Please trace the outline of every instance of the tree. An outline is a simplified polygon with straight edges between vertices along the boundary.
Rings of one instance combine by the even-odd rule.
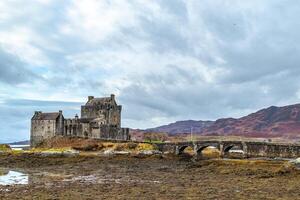
[[[152,141],[156,141],[163,142],[167,140],[168,138],[168,134],[163,132],[146,132],[148,133],[144,133],[144,140],[152,142]]]

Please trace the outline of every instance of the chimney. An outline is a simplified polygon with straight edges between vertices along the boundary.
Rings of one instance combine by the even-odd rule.
[[[90,100],[94,99],[94,96],[88,96],[88,101],[92,101]]]
[[[115,100],[115,95],[113,94],[111,94],[111,100]]]
[[[58,134],[60,135],[64,135],[64,118],[63,117],[62,110],[59,110],[59,130]]]

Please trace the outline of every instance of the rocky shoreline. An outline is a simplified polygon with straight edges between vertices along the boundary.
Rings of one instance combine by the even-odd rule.
[[[217,159],[196,161],[186,156],[176,157],[169,155],[154,154],[139,156],[131,154],[120,153],[115,154],[97,155],[84,155],[80,153],[75,156],[68,156],[61,154],[44,155],[35,153],[17,154],[0,154],[0,169],[22,173],[28,175],[28,184],[16,185],[0,185],[0,199],[40,199],[179,199],[249,199],[250,195],[252,199],[297,199],[300,195],[300,173],[290,161],[276,160],[229,160]]]
[[[250,195],[252,199],[297,199],[300,195],[300,173],[299,168],[300,159],[289,160],[281,159],[265,159],[261,158],[251,159],[220,159],[217,150],[207,148],[207,152],[203,151],[204,159],[195,159],[192,148],[182,155],[176,156],[171,153],[163,153],[157,150],[154,145],[142,143],[115,143],[91,140],[58,138],[46,142],[37,148],[22,150],[14,150],[5,145],[0,147],[0,199],[249,199]],[[1,180],[8,179],[10,184],[1,184]]]

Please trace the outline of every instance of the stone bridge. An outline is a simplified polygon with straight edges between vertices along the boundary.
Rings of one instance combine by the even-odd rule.
[[[198,157],[202,157],[202,152],[205,148],[210,147],[214,147],[218,149],[221,153],[221,157],[225,157],[229,155],[229,151],[232,149],[238,150],[242,150],[244,158],[255,157],[266,157],[273,158],[277,157],[286,158],[291,158],[300,157],[300,144],[288,144],[278,143],[264,142],[242,141],[195,141],[191,142],[168,143],[156,144],[160,151],[165,152],[169,152],[178,155],[182,154],[187,147],[192,147],[194,151],[194,155]]]

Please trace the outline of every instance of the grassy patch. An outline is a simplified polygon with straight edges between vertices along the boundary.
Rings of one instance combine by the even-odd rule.
[[[33,148],[26,152],[31,153],[36,153],[49,152],[58,153],[62,153],[67,151],[71,151],[72,150],[71,147],[64,147],[60,148]]]
[[[208,158],[219,158],[220,156],[220,151],[218,149],[210,148],[205,148],[202,152],[203,157]]]
[[[133,143],[129,142],[131,143],[115,143],[113,147],[114,150],[119,151],[133,151],[150,150],[155,150],[155,148],[152,144],[144,143]]]
[[[8,152],[12,150],[11,149],[9,145],[5,144],[0,144],[0,151],[4,152]]]
[[[155,147],[151,144],[143,143],[139,143],[136,149],[137,151],[148,150],[155,150]]]
[[[22,150],[15,150],[13,149],[10,153],[14,155],[18,155],[23,153],[26,151]]]
[[[79,138],[69,138],[59,137],[55,137],[50,139],[45,140],[41,145],[26,152],[29,153],[34,153],[49,152],[62,153],[66,151],[72,150],[72,149],[84,152],[88,152],[95,151],[93,152],[109,150],[122,151],[133,152],[147,150],[156,150],[156,145],[152,143],[163,143],[159,140],[151,141],[151,143],[146,143],[125,142],[119,143],[102,140],[89,139]]]
[[[165,143],[163,141],[159,140],[144,140],[144,142],[149,143],[154,143],[158,144]]]

